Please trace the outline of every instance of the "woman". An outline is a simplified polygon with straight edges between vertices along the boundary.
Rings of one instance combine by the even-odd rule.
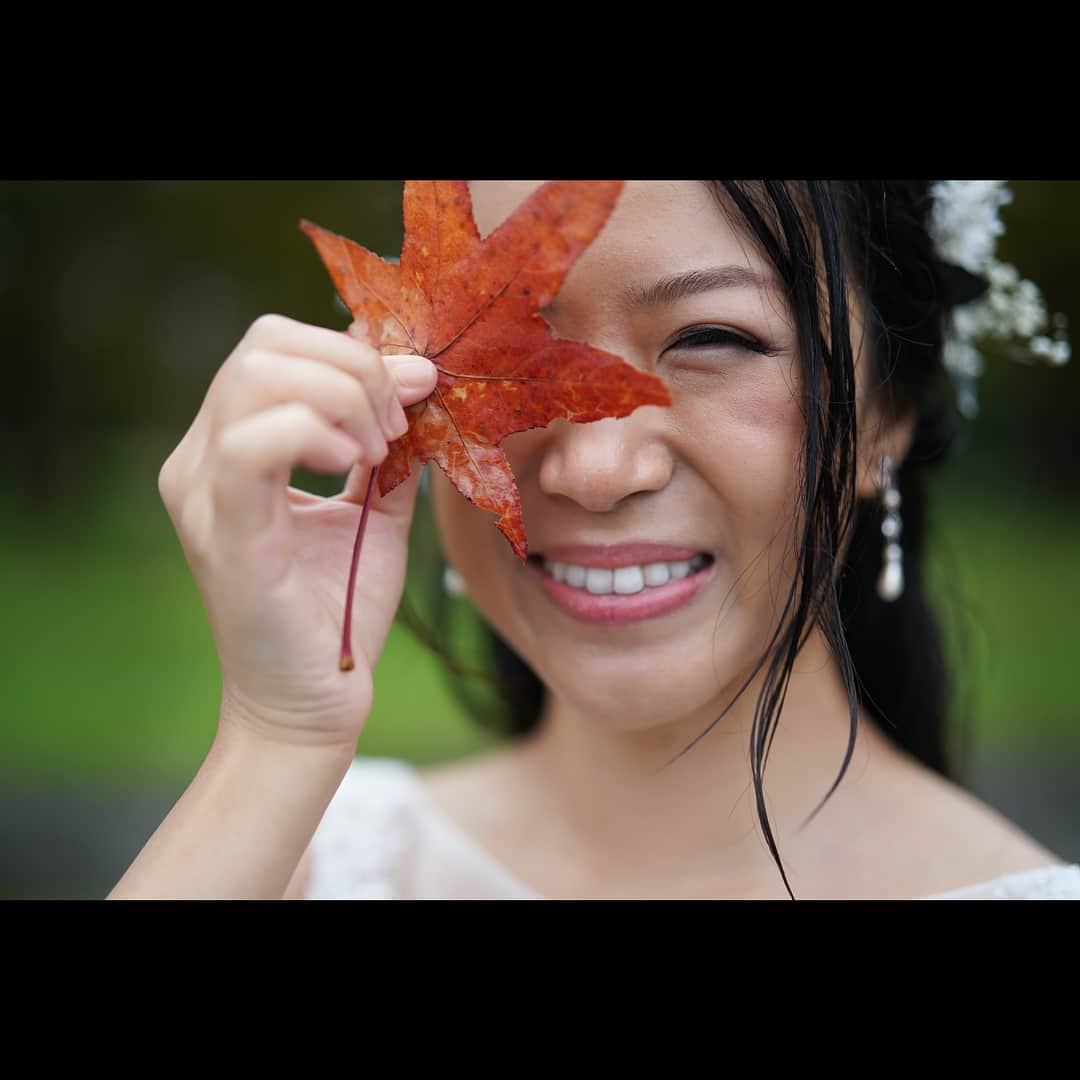
[[[949,404],[943,359],[944,302],[971,299],[971,276],[946,269],[931,247],[929,186],[905,183],[769,184],[629,181],[604,229],[574,265],[544,316],[558,335],[586,341],[664,378],[674,403],[587,425],[558,422],[502,441],[517,480],[533,558],[523,567],[498,531],[436,473],[431,494],[446,557],[519,675],[518,736],[491,754],[426,770],[352,755],[371,706],[375,665],[400,599],[419,472],[371,507],[353,622],[354,671],[344,675],[328,664],[340,634],[341,582],[369,469],[405,429],[403,407],[431,394],[435,368],[422,358],[383,357],[360,340],[277,316],[258,319],[216,375],[194,424],[161,470],[160,487],[204,599],[222,664],[223,696],[218,732],[204,766],[110,896],[661,898],[919,898],[965,888],[1080,897],[1080,872],[946,778],[941,650],[920,588],[920,471],[947,448]],[[538,186],[536,181],[471,183],[475,221],[486,236]],[[327,501],[286,487],[294,465],[333,473],[355,463],[343,494]]]

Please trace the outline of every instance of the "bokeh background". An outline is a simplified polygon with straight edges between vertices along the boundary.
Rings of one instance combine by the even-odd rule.
[[[398,254],[401,238],[401,181],[249,181],[0,182],[0,342],[4,379],[0,403],[0,898],[99,898],[112,887],[196,773],[214,735],[221,677],[204,611],[156,487],[159,468],[193,419],[212,376],[253,320],[266,311],[341,329],[349,320],[298,221],[305,217],[385,254]],[[932,574],[958,672],[957,709],[970,741],[962,782],[1068,860],[1080,860],[1080,710],[1077,700],[1080,503],[1076,416],[1080,401],[1080,359],[1062,369],[1028,367],[993,357],[980,388],[982,415],[966,428],[960,452],[934,479]],[[375,710],[357,746],[360,754],[399,756],[421,765],[466,755],[494,742],[459,706],[440,661],[396,625],[378,671]],[[1075,349],[1080,350],[1080,181],[1016,181],[997,253],[1039,284],[1050,308],[1068,315]],[[335,481],[297,471],[295,484],[329,495]]]

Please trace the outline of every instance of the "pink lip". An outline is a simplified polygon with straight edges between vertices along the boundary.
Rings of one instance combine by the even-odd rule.
[[[550,598],[574,618],[587,623],[620,624],[640,621],[665,615],[683,606],[711,582],[715,575],[716,563],[711,563],[700,571],[680,580],[673,580],[662,586],[648,587],[633,595],[595,595],[557,581],[544,571],[543,566],[531,560],[527,565],[528,572],[537,575],[540,584]],[[633,564],[623,561],[609,564],[607,568]],[[672,559],[658,559],[654,557],[649,561],[680,561]]]
[[[701,549],[642,542],[613,545],[565,545],[546,548],[540,553],[545,560],[596,568],[613,569],[626,566],[663,562],[686,561],[702,553]]]

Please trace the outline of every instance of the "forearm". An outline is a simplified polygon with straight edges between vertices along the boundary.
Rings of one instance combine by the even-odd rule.
[[[353,758],[350,747],[292,746],[278,744],[240,728],[220,729],[207,757],[189,786],[106,899],[280,899]]]

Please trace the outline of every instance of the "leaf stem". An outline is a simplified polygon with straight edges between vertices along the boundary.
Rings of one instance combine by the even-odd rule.
[[[351,621],[354,592],[359,556],[361,549],[376,478],[380,466],[376,465],[372,468],[354,543],[348,583],[343,632],[339,666],[341,671],[348,671],[354,669],[354,660],[351,648]]]

